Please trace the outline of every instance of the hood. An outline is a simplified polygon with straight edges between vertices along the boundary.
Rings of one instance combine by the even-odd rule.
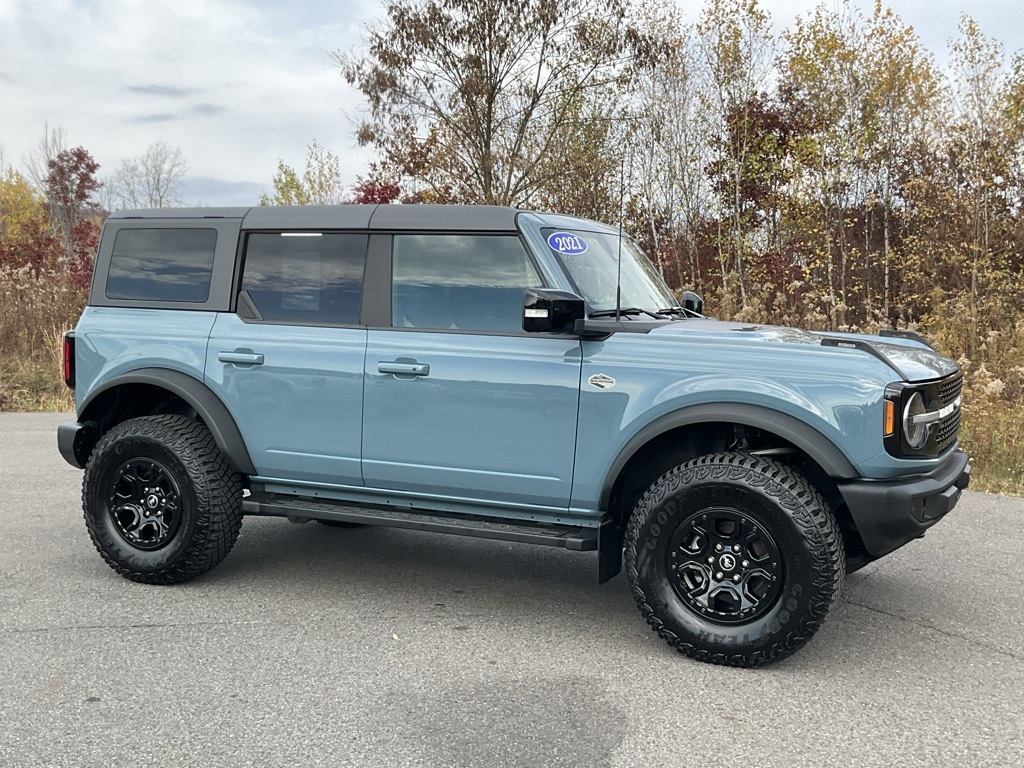
[[[685,334],[712,340],[732,341],[740,338],[755,343],[775,343],[791,345],[809,345],[830,347],[860,358],[871,356],[899,371],[910,382],[944,377],[959,370],[957,363],[914,340],[847,333],[811,332],[793,328],[739,323],[704,318],[683,320],[665,324],[652,330],[650,334]]]

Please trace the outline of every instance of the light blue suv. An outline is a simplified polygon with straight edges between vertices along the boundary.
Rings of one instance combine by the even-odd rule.
[[[815,633],[837,596],[844,574],[917,538],[953,507],[970,478],[967,457],[957,446],[962,376],[958,366],[912,333],[893,331],[877,337],[807,332],[706,319],[696,294],[674,295],[632,239],[596,222],[498,207],[374,206],[129,210],[106,220],[88,306],[65,342],[65,378],[77,393],[77,421],[58,428],[58,447],[68,463],[83,468],[86,527],[105,562],[126,578],[158,585],[183,581],[209,570],[229,553],[245,515],[277,515],[297,521],[394,526],[594,551],[602,583],[624,568],[645,620],[673,647],[700,660],[743,666],[763,664],[793,653]]]

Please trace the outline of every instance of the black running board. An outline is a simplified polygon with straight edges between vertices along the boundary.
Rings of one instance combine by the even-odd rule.
[[[273,516],[286,517],[295,522],[305,522],[318,519],[450,534],[558,547],[576,551],[596,551],[598,546],[598,528],[584,528],[524,522],[509,523],[480,517],[425,511],[401,511],[390,509],[353,507],[334,503],[304,499],[296,499],[274,494],[256,494],[243,500],[243,512],[248,515]]]

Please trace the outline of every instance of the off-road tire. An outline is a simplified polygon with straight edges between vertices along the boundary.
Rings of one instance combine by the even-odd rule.
[[[845,556],[836,519],[818,491],[802,475],[775,461],[744,453],[720,453],[700,457],[676,467],[655,481],[635,506],[626,532],[625,553],[627,578],[638,607],[649,625],[674,649],[699,661],[750,668],[776,661],[796,652],[817,632],[839,593],[845,569]],[[709,618],[707,605],[678,585],[672,552],[681,553],[669,542],[690,541],[689,533],[707,511],[714,520],[722,509],[747,518],[771,539],[782,563],[771,581],[775,599],[757,608],[749,622],[738,611],[727,623]],[[700,563],[710,563],[716,554],[708,536],[708,552],[700,551]],[[699,535],[693,546],[700,547]],[[681,557],[691,557],[687,549]]]
[[[83,506],[86,525],[94,545],[110,567],[126,579],[150,584],[171,584],[187,581],[213,568],[227,556],[238,536],[242,521],[242,479],[230,466],[207,427],[198,420],[176,415],[160,415],[131,419],[115,426],[101,438],[90,456],[83,479]],[[113,515],[115,486],[127,463],[135,459],[142,465],[149,461],[154,462],[176,488],[180,502],[175,525],[167,541],[156,548],[140,548],[129,541]]]

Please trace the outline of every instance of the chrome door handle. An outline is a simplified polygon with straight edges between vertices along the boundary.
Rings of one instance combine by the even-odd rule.
[[[387,361],[382,361],[377,364],[378,372],[388,374],[420,376],[428,376],[430,369],[429,364],[423,364],[411,362]]]
[[[247,351],[236,350],[231,352],[223,351],[218,354],[218,360],[221,362],[239,365],[262,365],[264,362],[264,355]]]

